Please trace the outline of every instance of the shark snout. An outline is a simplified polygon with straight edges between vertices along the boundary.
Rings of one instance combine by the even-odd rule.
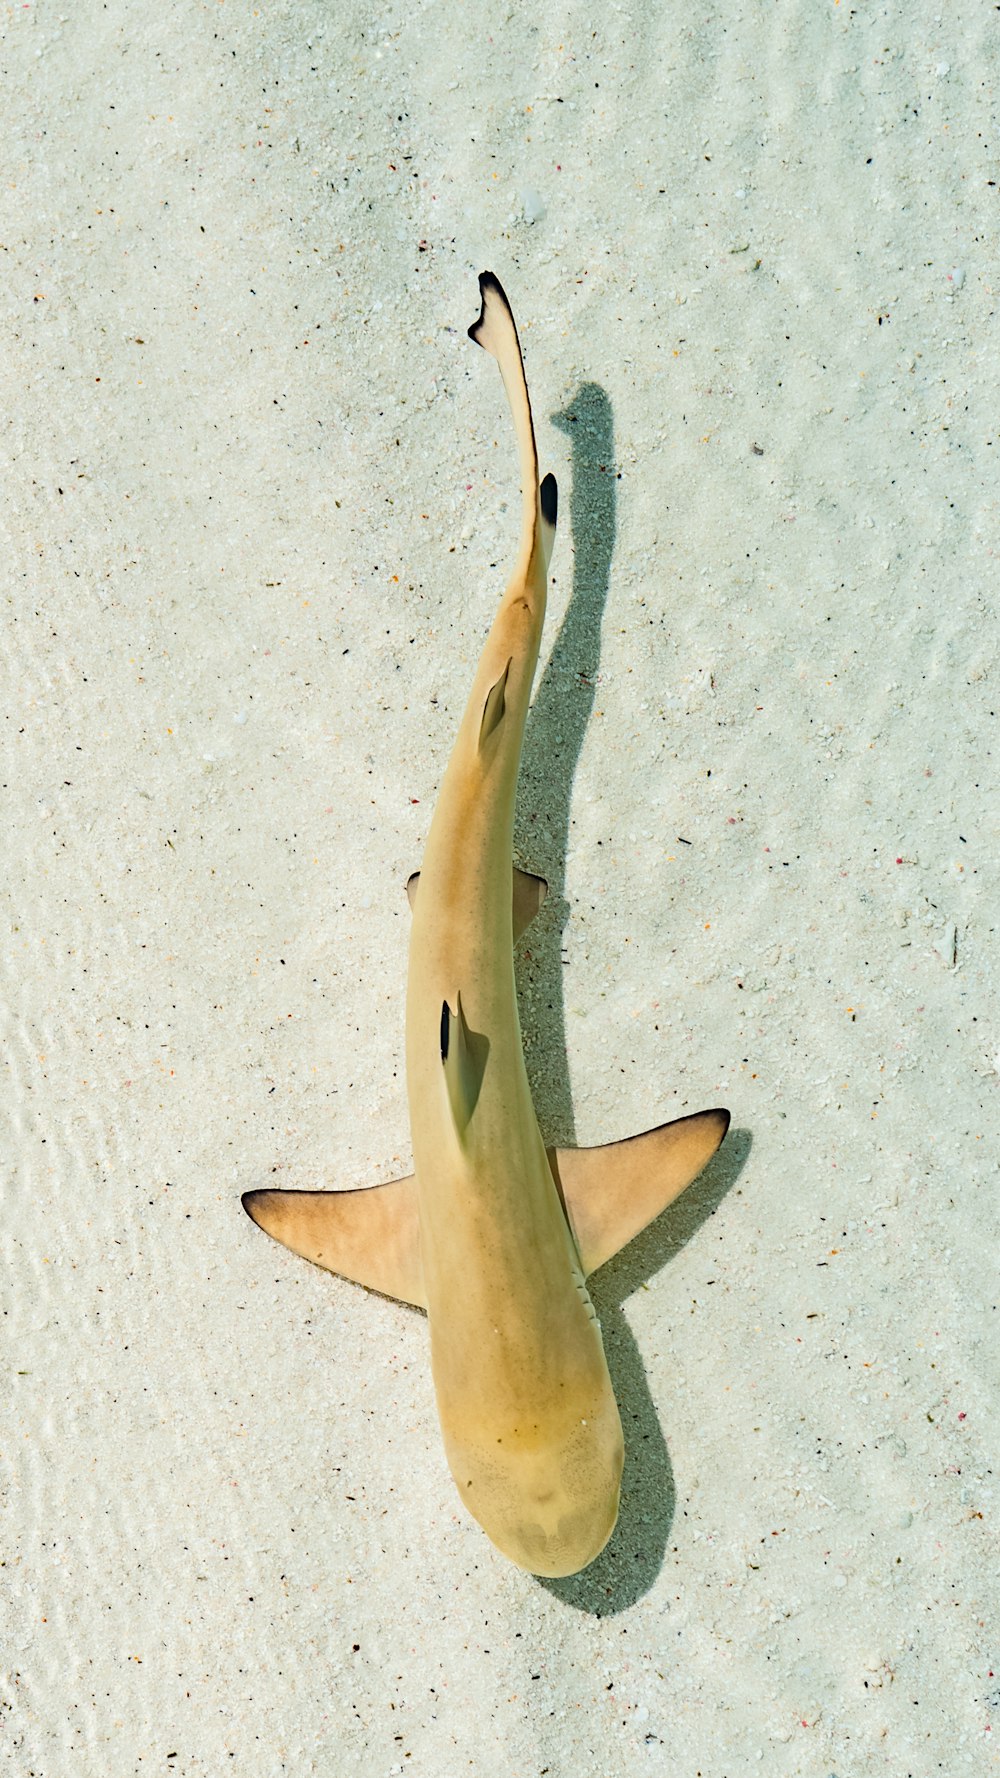
[[[461,1458],[453,1448],[448,1459],[465,1505],[499,1551],[524,1570],[548,1578],[566,1577],[588,1566],[606,1545],[617,1520],[623,1451],[620,1423],[612,1398],[605,1412],[580,1422],[568,1440],[503,1456],[496,1450],[476,1455],[467,1450]]]
[[[554,1494],[546,1503],[538,1502],[538,1512],[524,1514],[518,1524],[507,1527],[498,1535],[486,1524],[484,1529],[504,1555],[526,1571],[547,1578],[562,1578],[579,1572],[596,1559],[610,1538],[617,1519],[619,1500],[619,1486],[615,1486],[601,1497],[584,1505],[566,1500],[557,1503]]]

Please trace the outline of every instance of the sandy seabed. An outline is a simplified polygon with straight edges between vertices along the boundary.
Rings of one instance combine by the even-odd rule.
[[[998,786],[998,30],[994,7],[743,3],[483,9],[419,0],[407,5],[39,3],[6,10],[0,247],[5,845],[2,1527],[0,1769],[41,1778],[178,1773],[385,1775],[946,1775],[995,1769],[1000,1673],[997,1518]],[[261,1237],[238,1203],[254,1185],[371,1185],[410,1167],[402,1040],[409,876],[517,536],[517,460],[498,376],[466,339],[484,266],[503,278],[520,323],[543,457],[564,491],[550,618],[521,779],[517,855],[553,888],[518,962],[528,1060],[542,1129],[554,1141],[600,1143],[716,1102],[732,1107],[733,1133],[697,1187],[593,1282],[629,1446],[620,1527],[599,1562],[570,1582],[541,1583],[505,1564],[460,1507],[440,1449],[422,1316],[308,1267]]]

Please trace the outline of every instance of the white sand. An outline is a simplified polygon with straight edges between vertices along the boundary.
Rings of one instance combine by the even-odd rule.
[[[2,365],[7,946],[4,951],[5,1481],[0,1768],[13,1774],[490,1775],[950,1774],[994,1769],[998,1752],[996,1417],[997,885],[997,15],[991,6],[783,5],[507,8],[293,4],[40,4],[9,7],[4,46]],[[546,1587],[505,1564],[457,1505],[436,1429],[422,1318],[294,1261],[244,1218],[238,1194],[257,1183],[372,1184],[410,1165],[401,1036],[408,918],[404,895],[517,529],[516,460],[498,375],[465,338],[484,265],[506,283],[521,325],[543,450],[564,492],[548,647],[577,592],[527,740],[519,854],[555,886],[521,975],[539,1115],[550,1135],[596,1143],[718,1101],[732,1106],[735,1133],[701,1185],[594,1285],[630,1445],[622,1523],[608,1554],[576,1581]]]

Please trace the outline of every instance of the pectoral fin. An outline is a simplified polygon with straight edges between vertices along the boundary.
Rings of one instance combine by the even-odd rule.
[[[257,1225],[295,1253],[324,1268],[381,1293],[426,1308],[420,1248],[416,1182],[411,1176],[368,1189],[339,1191],[296,1191],[267,1189],[245,1192],[241,1202]]]
[[[586,1275],[595,1271],[649,1224],[695,1179],[720,1146],[730,1123],[729,1112],[719,1108],[686,1116],[648,1132],[601,1148],[548,1150],[550,1161]]]
[[[541,907],[547,895],[548,885],[543,877],[525,872],[514,866],[513,871],[513,934],[515,943]],[[415,904],[421,872],[414,872],[405,884],[411,910]]]
[[[713,1109],[685,1117],[646,1133],[601,1148],[548,1150],[549,1159],[585,1271],[589,1275],[630,1241],[692,1183],[720,1145],[730,1122],[727,1110]],[[263,1189],[243,1194],[244,1209],[262,1229],[296,1254],[330,1271],[393,1298],[426,1308],[421,1256],[416,1181],[411,1176],[368,1189],[324,1192]],[[447,1040],[454,1067],[456,1039],[464,1052],[460,1076],[477,1070],[465,1046],[480,1041],[449,1013]],[[460,1110],[468,1110],[460,1091]]]

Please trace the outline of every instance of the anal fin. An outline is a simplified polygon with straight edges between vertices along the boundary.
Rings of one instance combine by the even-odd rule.
[[[302,1191],[267,1189],[246,1192],[241,1200],[246,1211],[263,1230],[292,1251],[319,1266],[383,1294],[422,1307],[426,1307],[420,1247],[416,1180],[411,1176],[359,1191]]]
[[[603,1147],[549,1150],[550,1165],[563,1202],[585,1274],[589,1275],[619,1251],[691,1184],[718,1149],[730,1124],[729,1112],[719,1107],[680,1118],[653,1130]]]

